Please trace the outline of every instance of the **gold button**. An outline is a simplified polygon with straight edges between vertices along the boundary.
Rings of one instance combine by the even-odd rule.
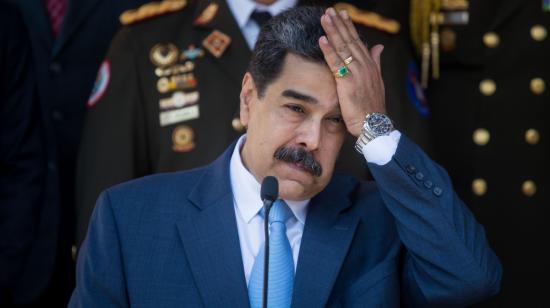
[[[496,84],[493,80],[489,79],[485,79],[481,81],[479,87],[481,93],[486,96],[489,96],[494,94],[496,90]]]
[[[538,130],[534,129],[528,129],[525,133],[525,139],[527,143],[531,145],[535,145],[539,142],[540,138],[540,134],[539,134]]]
[[[239,118],[234,118],[232,121],[232,126],[234,130],[238,132],[242,132],[244,129],[244,127],[241,122]]]
[[[531,180],[527,180],[523,182],[522,187],[522,191],[524,194],[524,195],[528,197],[532,197],[536,192],[537,188],[535,182]]]
[[[494,32],[487,32],[483,37],[483,41],[486,46],[490,48],[494,48],[498,46],[500,41],[499,35]]]
[[[456,47],[456,34],[452,29],[448,28],[443,28],[441,31],[440,35],[440,39],[441,47],[443,51],[448,52],[454,50]]]
[[[479,128],[475,130],[473,134],[473,139],[474,143],[480,146],[484,146],[485,145],[489,142],[490,138],[490,134],[489,131],[483,128]]]
[[[480,196],[484,195],[486,193],[487,189],[487,183],[484,179],[478,178],[472,182],[472,189],[475,195]]]
[[[545,90],[545,81],[541,78],[533,78],[530,83],[530,89],[534,94],[538,95],[542,94]]]
[[[76,245],[72,245],[71,250],[71,254],[73,261],[76,261],[77,253],[77,249]]]
[[[530,33],[532,38],[536,41],[543,41],[547,36],[547,32],[546,28],[542,25],[535,25],[531,28]]]

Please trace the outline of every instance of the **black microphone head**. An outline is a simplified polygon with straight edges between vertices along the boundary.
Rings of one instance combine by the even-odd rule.
[[[263,200],[267,200],[274,201],[277,199],[278,195],[278,182],[276,178],[272,176],[266,176],[263,181],[261,185],[261,199]]]

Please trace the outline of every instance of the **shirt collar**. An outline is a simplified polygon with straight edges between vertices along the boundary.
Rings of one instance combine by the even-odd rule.
[[[272,4],[267,6],[259,4],[252,0],[228,0],[227,2],[230,9],[236,21],[240,28],[244,27],[250,19],[250,16],[255,9],[261,11],[265,11],[269,12],[273,16],[274,16],[287,9],[296,6],[298,0],[277,0]]]
[[[260,194],[261,186],[251,173],[247,170],[242,161],[240,153],[246,139],[246,135],[242,135],[238,140],[232,155],[230,162],[230,179],[235,203],[239,212],[246,223],[248,223],[259,213],[263,206]],[[300,201],[294,201],[284,200],[292,211],[297,220],[304,225],[307,214],[307,209],[310,199]]]

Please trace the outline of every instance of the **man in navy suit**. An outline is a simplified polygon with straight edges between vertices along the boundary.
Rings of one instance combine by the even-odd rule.
[[[218,159],[209,166],[184,172],[155,175],[110,188],[99,197],[77,265],[77,283],[69,307],[178,307],[257,307],[251,292],[256,262],[261,259],[263,213],[259,183],[267,176],[275,176],[279,182],[279,195],[291,212],[290,218],[283,220],[293,267],[291,290],[285,306],[272,305],[268,295],[268,306],[320,307],[327,306],[398,307],[465,306],[498,293],[502,271],[498,259],[487,244],[484,231],[454,192],[448,175],[405,136],[393,128],[393,124],[385,114],[384,87],[380,73],[380,58],[383,47],[378,45],[369,49],[359,38],[346,12],[303,7],[278,15],[263,28],[242,85],[240,118],[248,131]],[[334,164],[347,132],[358,138],[356,148],[365,158],[376,182],[361,182],[351,177],[333,175]],[[270,284],[269,290],[279,290],[282,284]]]

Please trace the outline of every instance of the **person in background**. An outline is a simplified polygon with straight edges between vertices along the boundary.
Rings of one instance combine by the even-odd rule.
[[[26,292],[32,292],[34,284],[22,273],[38,269],[29,256],[36,253],[40,246],[36,239],[38,232],[38,220],[44,209],[42,199],[46,168],[39,117],[40,113],[36,98],[35,83],[33,77],[31,51],[28,34],[19,11],[11,4],[0,1],[0,306],[9,307],[24,300]]]
[[[411,26],[412,40],[421,59],[425,59],[426,96],[431,109],[431,131],[434,137],[434,158],[448,170],[458,194],[470,207],[487,230],[489,238],[506,269],[501,293],[483,307],[535,307],[547,302],[546,285],[535,278],[550,276],[550,253],[543,247],[550,229],[547,219],[550,215],[550,126],[547,121],[550,116],[550,92],[547,86],[550,79],[550,39],[548,35],[550,28],[550,0],[521,1],[513,0],[411,1]],[[429,16],[439,16],[435,24],[429,22]]]
[[[65,307],[74,284],[74,257],[76,253],[74,223],[75,202],[74,191],[76,157],[86,110],[85,106],[92,89],[97,71],[114,34],[119,27],[118,17],[121,12],[146,2],[142,0],[11,0],[21,11],[24,22],[29,32],[37,92],[41,113],[39,121],[45,137],[45,149],[47,157],[47,177],[45,191],[44,209],[37,219],[37,251],[29,257],[29,263],[36,265],[21,274],[33,285],[22,297],[28,305]]]

